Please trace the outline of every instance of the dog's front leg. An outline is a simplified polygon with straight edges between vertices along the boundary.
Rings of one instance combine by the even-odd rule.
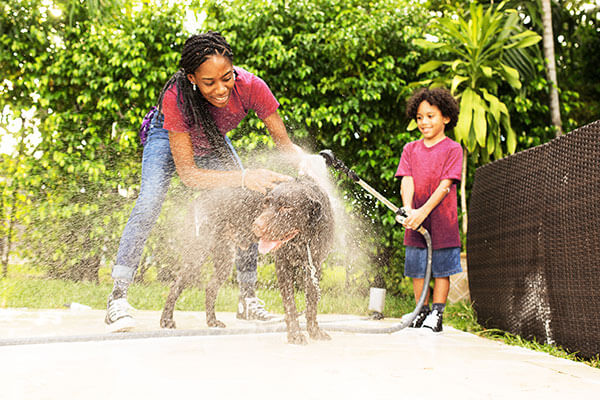
[[[319,298],[319,292],[320,268],[316,269],[316,266],[309,266],[306,270],[305,277],[306,309],[307,330],[311,339],[320,340],[331,340],[330,336],[318,326],[317,319],[317,309]],[[311,268],[315,268],[316,270],[311,273]]]
[[[287,336],[289,344],[307,344],[307,340],[300,330],[300,326],[297,319],[297,311],[294,296],[293,280],[291,270],[292,266],[287,261],[277,260],[276,263],[276,272],[285,313],[285,320],[287,328]]]

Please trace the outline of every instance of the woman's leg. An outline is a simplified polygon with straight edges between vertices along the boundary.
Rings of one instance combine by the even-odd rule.
[[[140,192],[121,237],[115,265],[112,272],[113,279],[132,282],[139,264],[145,243],[158,218],[175,169],[168,138],[168,132],[162,128],[162,121],[159,128],[152,128],[143,152],[142,169],[142,176]]]
[[[140,192],[121,237],[116,261],[112,271],[114,286],[108,300],[105,321],[111,332],[127,331],[133,329],[135,325],[133,318],[129,313],[130,306],[127,301],[127,290],[134,277],[137,270],[145,243],[160,213],[165,196],[175,169],[169,143],[168,132],[162,128],[162,116],[153,119],[147,141],[144,147],[142,163],[142,176]]]
[[[247,249],[236,249],[235,263],[238,271],[237,275],[237,279],[240,286],[240,295],[244,298],[256,297],[255,288],[257,280],[257,268],[258,248],[258,244],[253,244]]]

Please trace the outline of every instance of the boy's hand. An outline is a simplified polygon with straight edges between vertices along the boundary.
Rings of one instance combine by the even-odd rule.
[[[410,208],[405,208],[407,215],[407,217],[404,222],[403,226],[408,229],[417,230],[421,226],[423,222],[427,217],[426,211],[421,208],[414,210]]]

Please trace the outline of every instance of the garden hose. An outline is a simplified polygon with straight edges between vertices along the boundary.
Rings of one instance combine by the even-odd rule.
[[[415,230],[424,237],[427,247],[427,261],[423,288],[414,310],[410,313],[403,316],[400,323],[394,325],[387,328],[365,328],[351,327],[343,325],[326,325],[327,329],[335,331],[339,331],[363,333],[392,333],[403,329],[409,326],[413,321],[420,311],[424,303],[428,293],[431,276],[432,262],[432,248],[431,237],[428,231],[424,227],[420,226]],[[355,172],[347,167],[341,160],[337,159],[331,150],[324,150],[319,153],[325,160],[327,165],[342,172],[389,208],[395,213],[395,219],[398,223],[403,224],[407,216],[405,210],[396,206],[386,198],[357,176]]]

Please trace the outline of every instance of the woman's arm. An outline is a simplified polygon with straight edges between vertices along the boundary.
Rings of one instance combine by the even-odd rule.
[[[291,177],[265,169],[241,170],[228,171],[201,169],[196,166],[194,159],[192,143],[188,133],[184,132],[177,132],[169,131],[169,137],[170,145],[177,172],[184,184],[190,187],[200,189],[211,189],[225,187],[245,187],[266,194],[267,190],[273,188],[279,182],[292,179]]]
[[[325,160],[319,155],[306,153],[297,145],[292,142],[289,137],[283,121],[277,111],[276,111],[263,120],[269,132],[273,138],[277,146],[288,158],[289,162],[297,168],[300,175],[306,175],[312,177],[317,182],[324,184],[323,179],[323,172],[326,168]]]
[[[169,138],[170,145],[177,172],[183,183],[189,187],[206,189],[220,187],[237,187],[241,186],[241,171],[225,171],[200,169],[196,165],[194,159],[193,148],[189,134],[185,132],[175,132],[169,131]]]
[[[293,164],[298,165],[305,155],[304,151],[300,147],[293,143],[289,137],[285,126],[277,110],[263,120],[269,132],[278,148],[290,157]]]

